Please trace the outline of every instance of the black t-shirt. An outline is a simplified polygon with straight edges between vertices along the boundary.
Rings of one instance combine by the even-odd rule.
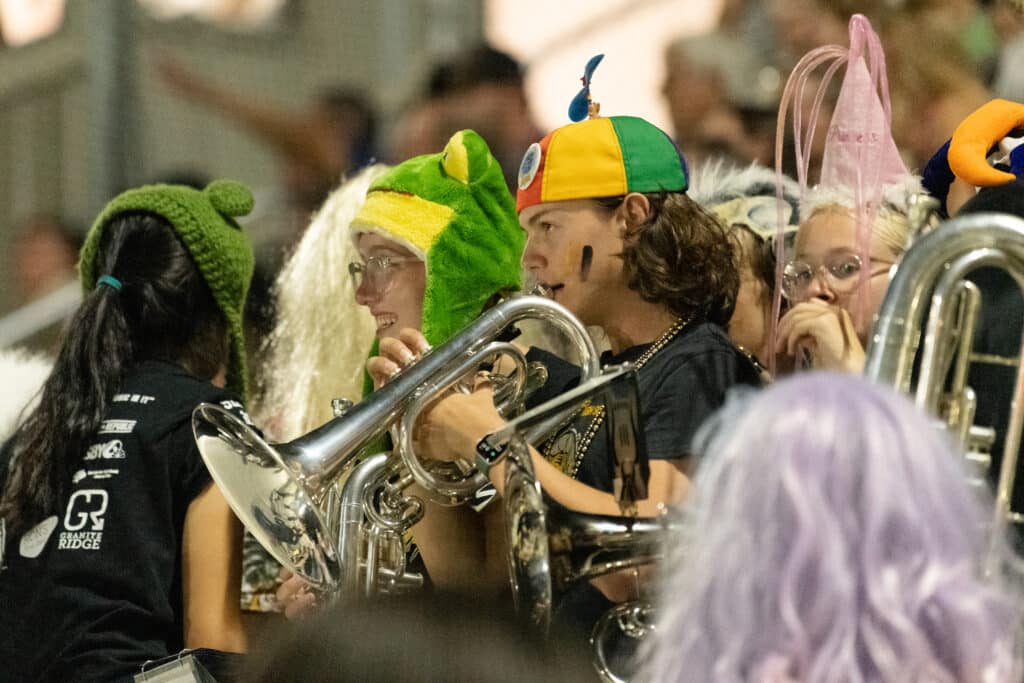
[[[721,328],[711,322],[686,327],[645,363],[638,371],[640,425],[643,431],[648,458],[652,460],[678,459],[689,455],[692,439],[705,419],[724,403],[727,391],[736,384],[760,386],[758,369],[735,347]],[[543,454],[565,473],[590,486],[606,492],[612,492],[610,460],[607,443],[607,420],[602,420],[585,453],[577,453],[596,414],[591,406],[583,410],[542,447]],[[603,365],[636,362],[652,345],[644,344],[627,349],[616,355],[605,353],[601,359]]]
[[[557,397],[579,384],[580,371],[579,367],[548,351],[535,347],[530,347],[527,352],[526,359],[528,363],[540,362],[547,370],[547,377],[545,383],[527,397],[525,404],[527,409],[533,408]]]
[[[679,459],[689,455],[692,441],[702,423],[724,403],[729,390],[736,385],[760,386],[761,378],[758,368],[738,350],[721,328],[711,323],[688,325],[637,371],[641,423],[649,460]],[[556,603],[554,618],[571,630],[587,637],[595,622],[614,605],[586,580],[573,585]],[[602,421],[574,476],[581,482],[607,492],[612,492],[610,453],[607,446],[606,421]],[[545,444],[542,453],[564,472],[572,474],[575,459],[571,454],[594,418],[593,411],[584,410]],[[647,344],[630,348],[616,355],[607,353],[601,358],[604,365],[637,361],[651,346]]]
[[[59,514],[41,522],[22,537],[7,539],[0,576],[0,614],[4,624],[0,638],[0,680],[107,680],[137,672],[144,662],[180,651],[184,645],[181,585],[181,549],[184,518],[191,501],[212,482],[197,449],[191,429],[191,412],[201,402],[216,402],[248,421],[240,400],[232,393],[195,378],[176,365],[147,360],[131,372],[113,398],[106,416],[86,453],[67,455],[81,462],[73,474],[70,493]]]

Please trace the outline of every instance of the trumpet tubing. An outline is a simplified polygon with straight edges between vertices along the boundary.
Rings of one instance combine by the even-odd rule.
[[[960,441],[974,467],[985,463],[995,435],[973,425],[975,402],[973,392],[966,385],[969,363],[978,357],[971,349],[980,299],[977,287],[964,280],[971,272],[983,267],[998,267],[1007,272],[1024,292],[1024,220],[1007,214],[982,213],[951,219],[919,238],[905,254],[884,297],[866,358],[865,375],[910,394],[914,362],[922,330],[925,334],[914,398],[919,407],[943,419],[947,427]],[[1017,372],[997,486],[992,534],[994,544],[1004,532],[1007,524],[1021,518],[1010,510],[1010,499],[1015,481],[1024,409],[1024,364],[1019,356],[1016,361]],[[945,390],[952,363],[952,389]]]
[[[544,500],[524,441],[520,437],[510,443],[507,459],[505,495],[505,515],[510,577],[517,610],[542,629],[548,629],[554,597],[579,582],[614,572],[646,565],[661,559],[664,544],[678,529],[678,524],[665,516],[652,518],[599,515],[576,512]]]
[[[422,503],[404,497],[402,492],[414,481],[432,494],[455,504],[469,499],[488,481],[474,469],[470,474],[424,465],[412,449],[412,428],[421,410],[489,357],[511,356],[517,369],[513,388],[504,391],[509,403],[517,403],[530,374],[523,353],[507,342],[493,341],[519,320],[536,319],[556,325],[580,352],[584,378],[596,376],[600,371],[599,356],[583,325],[558,303],[532,295],[505,300],[487,311],[452,338],[400,372],[388,384],[322,426],[290,442],[271,446],[252,428],[217,406],[204,404],[193,413],[193,429],[201,456],[231,507],[257,540],[283,565],[319,589],[336,587],[343,574],[359,571],[352,548],[338,544],[363,544],[363,533],[335,538],[334,526],[323,514],[328,492],[369,442],[393,428],[396,454],[363,473],[359,486],[344,487],[339,504],[342,510],[354,510],[357,504],[370,517],[373,542],[380,542],[384,532],[395,534],[408,528],[420,513]],[[372,552],[367,559],[367,571],[374,571],[376,557]],[[350,519],[340,526],[350,532]],[[373,496],[363,496],[367,490],[376,488]]]

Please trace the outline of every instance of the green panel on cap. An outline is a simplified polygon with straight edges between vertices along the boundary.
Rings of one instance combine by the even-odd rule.
[[[685,191],[688,186],[688,180],[681,154],[673,142],[664,132],[642,118],[626,116],[609,117],[619,141],[626,173],[628,191],[634,192]]]

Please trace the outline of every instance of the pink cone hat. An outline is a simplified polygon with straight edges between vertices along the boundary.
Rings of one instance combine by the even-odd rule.
[[[857,216],[858,250],[865,260],[869,252],[872,224],[886,185],[901,184],[910,175],[892,138],[891,127],[891,110],[884,55],[879,38],[864,15],[856,14],[849,21],[849,48],[831,44],[812,50],[801,59],[788,79],[779,108],[776,138],[776,169],[779,204],[782,208],[781,185],[784,136],[788,110],[792,106],[793,134],[802,204],[807,194],[811,144],[819,111],[832,78],[843,65],[847,66],[828,131],[819,183],[813,186],[815,192],[852,197],[851,209]],[[777,257],[775,294],[769,344],[774,349],[781,306],[781,285],[786,260],[784,240],[780,234],[776,240]],[[801,106],[809,80],[814,71],[827,64],[816,91],[806,130]],[[867,279],[868,269],[861,269],[862,282]],[[768,360],[774,372],[774,356]]]

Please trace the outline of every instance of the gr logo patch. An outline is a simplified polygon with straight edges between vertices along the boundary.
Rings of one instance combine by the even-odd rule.
[[[64,527],[69,531],[77,531],[83,529],[88,523],[90,531],[102,531],[104,527],[104,521],[103,517],[108,505],[108,495],[105,490],[97,489],[87,489],[76,491],[70,498],[66,511],[64,522]]]

